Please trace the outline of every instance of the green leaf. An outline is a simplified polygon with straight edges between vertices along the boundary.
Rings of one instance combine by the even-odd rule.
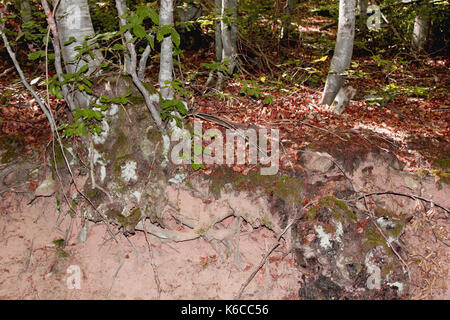
[[[76,42],[76,38],[72,36],[64,43],[64,46],[70,45],[71,43]]]
[[[147,33],[145,29],[142,25],[137,25],[133,26],[133,33],[136,37],[141,38],[142,38],[146,37]]]
[[[206,167],[202,164],[197,164],[193,163],[192,165],[192,169],[195,171],[197,171],[201,169],[204,170],[205,168]]]
[[[171,31],[171,36],[172,40],[176,47],[179,47],[180,43],[180,36],[176,30],[174,29],[176,28],[172,28]]]
[[[31,60],[35,60],[37,59],[45,56],[45,51],[41,50],[39,51],[33,52],[29,54],[29,59]]]
[[[77,74],[83,74],[87,72],[89,68],[89,65],[87,64],[83,65],[77,72]]]
[[[116,45],[115,43],[113,47],[112,45],[112,50],[123,50],[124,48],[124,46],[122,44],[118,43],[116,43]]]
[[[157,25],[159,25],[160,24],[159,15],[154,9],[150,8],[149,11],[149,16],[153,23]]]

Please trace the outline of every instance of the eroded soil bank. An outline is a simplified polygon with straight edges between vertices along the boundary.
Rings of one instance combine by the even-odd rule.
[[[227,167],[216,167],[211,170],[195,172],[186,168],[157,169],[152,161],[145,164],[149,168],[132,187],[106,175],[104,184],[97,182],[115,201],[101,195],[101,189],[93,191],[91,177],[81,165],[76,169],[77,183],[97,207],[97,216],[82,202],[68,176],[63,172],[64,188],[44,185],[50,174],[30,160],[2,163],[0,253],[0,298],[7,299],[232,299],[240,294],[242,299],[392,299],[449,298],[449,213],[444,210],[450,207],[449,188],[445,181],[429,173],[413,174],[402,171],[402,164],[390,153],[375,147],[348,142],[341,145],[318,145],[300,150],[294,170],[281,172],[274,176],[261,176],[256,168],[243,175]],[[145,198],[146,206],[131,196],[138,190],[137,186],[155,198]],[[39,181],[37,189],[30,191],[30,181]],[[125,168],[111,157],[112,167]],[[97,166],[97,177],[101,177],[101,166]],[[63,196],[62,190],[69,198],[68,205]],[[149,178],[148,172],[160,171]],[[127,199],[116,198],[127,193]],[[118,157],[118,162],[130,160]],[[79,283],[74,276],[79,271]],[[256,277],[249,278],[256,269]]]

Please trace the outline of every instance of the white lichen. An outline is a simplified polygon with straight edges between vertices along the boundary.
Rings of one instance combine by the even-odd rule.
[[[102,120],[100,127],[101,127],[101,132],[100,134],[94,133],[93,136],[93,142],[96,144],[104,144],[109,134],[110,128],[106,120]]]
[[[94,165],[98,165],[100,168],[100,183],[103,183],[106,177],[106,165],[104,161],[103,162],[103,157],[94,147],[93,152],[93,163]]]
[[[132,194],[136,199],[138,203],[139,201],[140,203],[141,196],[141,192],[137,191],[133,191]]]
[[[328,234],[323,230],[322,226],[318,225],[320,226],[315,226],[315,230],[320,240],[320,246],[325,249],[330,249],[332,248],[332,244],[331,242],[332,238],[330,234]]]
[[[118,105],[116,104],[111,104],[109,109],[107,113],[107,115],[112,116],[116,115],[118,113],[119,109]]]
[[[128,161],[122,166],[121,167],[121,176],[124,181],[128,183],[130,180],[134,180],[137,181],[137,177],[138,178],[136,173],[137,163],[134,161]]]
[[[168,182],[173,183],[177,185],[181,184],[187,176],[187,174],[185,173],[179,173],[175,175],[175,176],[168,180]]]
[[[328,234],[324,231],[322,226],[315,226],[315,230],[320,240],[320,246],[325,249],[331,249],[332,245],[331,241],[340,242],[341,242],[341,238],[344,233],[342,224],[339,220],[336,224],[336,231],[334,235],[334,237],[332,234]]]

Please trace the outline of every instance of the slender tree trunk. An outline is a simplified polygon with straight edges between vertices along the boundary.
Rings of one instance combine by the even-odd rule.
[[[234,21],[230,24],[228,22],[229,19],[225,19],[227,16],[230,17],[229,14],[233,9],[236,5],[235,0],[222,0],[221,9],[221,29],[222,51],[222,62],[228,61],[228,72],[231,74],[234,70],[236,66],[236,57],[237,49],[233,40],[232,32]]]
[[[59,81],[63,83],[64,79],[62,75],[63,71],[61,57],[61,50],[59,40],[59,35],[55,20],[53,15],[54,13],[50,8],[48,4],[47,0],[41,0],[42,5],[47,18],[47,21],[53,36],[52,41],[53,46],[55,55],[55,67]],[[70,94],[66,84],[61,84],[61,90],[63,95],[70,110],[74,110],[75,106],[72,95]]]
[[[237,44],[238,36],[237,17],[237,0],[231,0],[229,5],[231,9],[233,22],[231,26],[231,40],[232,46],[237,54]]]
[[[170,146],[170,140],[165,129],[159,112],[156,108],[155,105],[159,103],[159,95],[150,93],[139,78],[137,71],[137,55],[135,46],[132,40],[132,34],[127,30],[124,34],[129,55],[130,64],[126,70],[132,78],[133,82],[143,96],[147,107],[153,118],[157,127],[161,133],[163,141],[163,154],[165,159],[162,165],[165,166],[168,161],[168,153]],[[126,11],[126,6],[124,0],[116,0],[116,7],[118,12],[120,25],[121,26],[128,24],[127,20],[123,17]],[[165,0],[169,2],[173,0]]]
[[[215,10],[218,17],[215,23],[215,34],[216,56],[216,60],[223,64],[228,63],[228,73],[232,74],[236,68],[237,46],[237,33],[236,19],[237,15],[236,0],[215,0]],[[215,75],[218,77],[216,87],[221,88],[224,76],[221,71],[211,71],[205,86],[211,85]],[[231,18],[231,25],[229,22]]]
[[[173,47],[172,40],[170,34],[162,39],[161,48],[160,68],[159,75],[159,82],[161,90],[161,95],[163,99],[173,99],[173,91],[171,83],[173,80],[172,72],[173,74]],[[160,26],[169,25],[173,25],[173,0],[161,0],[160,13],[159,15],[160,19]]]
[[[63,59],[67,73],[75,73],[87,63],[89,67],[88,75],[94,72],[98,66],[102,55],[97,50],[93,50],[94,56],[94,60],[88,55],[83,56],[87,62],[80,58],[76,58],[78,52],[75,47],[82,45],[86,37],[94,35],[94,31],[91,19],[87,0],[60,0],[56,13],[56,21],[59,33],[60,43]],[[83,92],[76,91],[74,100],[76,107],[86,107],[90,104],[91,96]],[[72,39],[71,43],[66,45]]]
[[[222,60],[222,49],[223,51],[222,45],[221,24],[220,20],[216,19],[215,22],[215,39],[216,57],[216,61],[221,62]],[[215,10],[217,17],[217,18],[221,15],[222,0],[215,0]]]
[[[355,0],[340,0],[339,9],[339,13],[338,30],[336,43],[333,57],[331,63],[330,70],[326,82],[321,101],[321,104],[331,105],[337,94],[344,82],[345,78],[343,73],[350,65],[352,55],[355,30]]]
[[[284,39],[288,38],[289,34],[289,29],[291,21],[292,12],[294,8],[295,2],[295,0],[286,0],[286,4],[284,8],[284,16],[285,16],[283,24],[281,38]]]
[[[215,41],[216,61],[218,62],[222,62],[222,54],[223,48],[222,41],[221,22],[219,18],[221,14],[222,0],[215,0],[215,12],[216,18],[214,23],[215,29]],[[222,80],[220,80],[223,76],[219,73],[221,72],[216,72],[213,70],[211,70],[208,78],[205,85],[208,87],[212,84],[215,78],[215,76],[219,77],[219,82]]]
[[[87,0],[60,0],[56,13],[56,20],[59,32],[62,51],[67,72],[74,73],[87,63],[82,59],[75,59],[78,53],[75,49],[76,46],[80,46],[84,41],[86,37],[94,35],[94,31],[91,19]],[[99,61],[86,56],[90,67],[91,74],[97,66]],[[66,44],[72,37],[76,40],[66,46]]]
[[[416,15],[415,19],[413,32],[412,39],[412,44],[413,48],[419,51],[425,51],[429,38],[431,22],[431,15],[430,8],[426,0],[426,3],[420,6]]]
[[[359,11],[359,15],[358,24],[362,35],[364,35],[366,33],[367,29],[367,14],[368,4],[368,0],[359,0],[358,3]]]

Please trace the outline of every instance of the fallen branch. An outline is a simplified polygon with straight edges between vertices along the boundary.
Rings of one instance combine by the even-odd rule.
[[[414,200],[418,199],[426,202],[433,203],[435,206],[440,208],[450,214],[450,209],[448,209],[443,206],[438,204],[432,200],[427,199],[419,196],[408,194],[396,192],[389,191],[385,192],[376,192],[362,195],[355,200],[360,200],[368,196],[380,195],[384,195],[388,194],[401,196],[408,197]]]

